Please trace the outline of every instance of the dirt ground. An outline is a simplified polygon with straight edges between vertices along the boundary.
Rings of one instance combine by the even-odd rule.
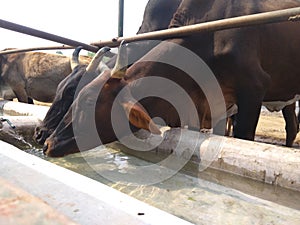
[[[285,122],[282,116],[282,112],[274,112],[262,111],[257,128],[256,133],[256,141],[274,144],[279,145],[285,145],[285,134],[286,136],[285,127]],[[300,135],[299,132],[294,143],[293,147],[298,148],[300,148]]]

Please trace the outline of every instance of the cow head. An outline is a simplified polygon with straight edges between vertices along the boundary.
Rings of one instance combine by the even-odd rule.
[[[64,117],[50,137],[45,142],[43,150],[46,155],[54,157],[64,156],[68,154],[90,149],[99,145],[111,142],[117,139],[115,131],[111,121],[113,113],[115,115],[113,124],[117,124],[118,133],[122,135],[128,134],[127,127],[128,123],[123,121],[129,121],[132,131],[142,128],[150,131],[156,134],[160,134],[160,131],[143,107],[132,97],[130,90],[126,82],[123,78],[125,74],[127,66],[127,61],[126,46],[122,43],[119,50],[117,62],[112,70],[102,69],[100,75],[82,89]]]
[[[82,79],[83,76],[85,80],[81,82],[82,86],[84,82],[87,83],[94,79],[98,74],[97,67],[102,59],[105,53],[111,50],[107,47],[100,49],[88,66],[84,65],[79,65],[79,53],[82,47],[77,47],[73,53],[71,63],[72,73],[63,80],[60,83],[57,88],[57,92],[54,100],[41,125],[36,127],[34,135],[34,140],[39,144],[43,145],[46,139],[50,136],[64,116],[68,110],[70,106],[74,100],[76,90],[78,90],[82,87],[77,87],[79,83]]]

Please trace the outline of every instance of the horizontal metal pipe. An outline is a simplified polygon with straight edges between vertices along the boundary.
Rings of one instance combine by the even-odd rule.
[[[64,44],[71,46],[81,46],[86,50],[93,52],[97,52],[98,48],[95,46],[90,45],[73,40],[59,36],[42,31],[24,26],[14,23],[0,19],[0,27],[17,32],[33,36],[52,41]]]
[[[117,46],[124,40],[127,42],[132,42],[136,41],[149,40],[162,39],[187,36],[197,33],[206,32],[210,32],[228,29],[250,26],[273,23],[281,22],[294,21],[298,21],[300,17],[300,7],[286,9],[249,15],[214,21],[208,22],[192,25],[182,27],[163,30],[140,34],[134,36],[128,37],[118,37],[111,40],[103,41],[97,41],[90,44],[100,47],[106,46],[113,47]]]
[[[63,46],[55,46],[35,47],[31,48],[17,49],[8,50],[0,51],[0,55],[3,55],[17,53],[33,51],[46,50],[58,50],[63,49],[61,50],[72,49],[76,48],[72,46],[67,46],[61,45]]]

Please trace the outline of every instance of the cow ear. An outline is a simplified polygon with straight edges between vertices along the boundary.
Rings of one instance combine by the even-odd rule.
[[[146,111],[139,103],[127,102],[125,103],[121,103],[131,124],[138,128],[144,129],[150,131],[151,133],[160,135],[162,133],[161,132],[157,126],[151,119],[150,117]]]

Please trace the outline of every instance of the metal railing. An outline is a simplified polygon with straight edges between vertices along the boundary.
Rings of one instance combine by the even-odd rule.
[[[300,7],[286,9],[249,15],[231,18],[208,22],[176,28],[167,29],[163,30],[140,34],[129,37],[118,37],[105,41],[99,41],[88,44],[83,43],[59,36],[41,31],[3,20],[0,20],[0,27],[37,37],[68,45],[62,48],[70,48],[78,46],[82,46],[86,50],[93,52],[96,52],[99,48],[104,46],[117,47],[123,40],[127,42],[132,42],[144,40],[163,39],[181,37],[203,32],[210,32],[236,28],[281,22],[298,21],[300,20]],[[5,54],[5,52],[0,52],[0,54]],[[15,52],[18,50],[12,50]]]
[[[297,8],[293,8],[268,12],[242,16],[214,21],[208,22],[176,28],[167,29],[163,30],[140,34],[130,37],[120,37],[105,41],[101,41],[90,43],[93,45],[100,47],[107,46],[111,47],[115,47],[119,45],[123,40],[127,42],[132,42],[137,41],[159,39],[163,39],[188,36],[193,34],[205,32],[210,32],[242,27],[251,26],[281,22],[296,21],[300,20],[300,7],[295,7]]]
[[[89,51],[96,52],[98,49],[98,47],[90,45],[80,42],[70,39],[56,35],[42,31],[28,27],[14,23],[4,20],[0,19],[0,27],[10,30],[25,34],[36,37],[60,43],[71,46],[81,46],[85,49]]]

